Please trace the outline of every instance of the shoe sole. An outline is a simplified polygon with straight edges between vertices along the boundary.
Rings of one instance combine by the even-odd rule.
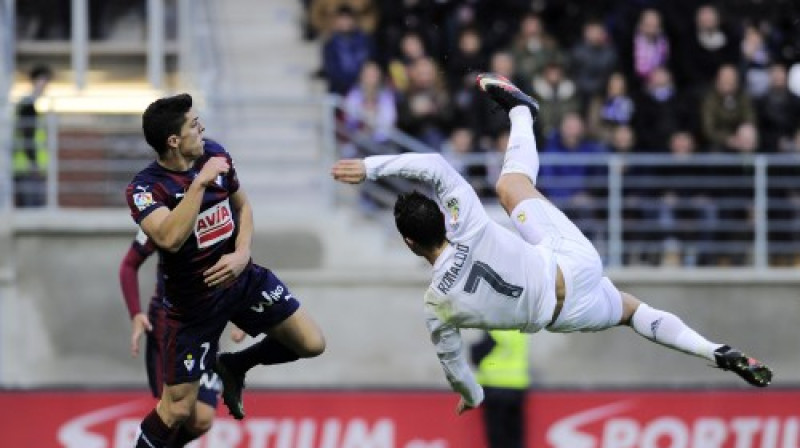
[[[231,372],[229,372],[219,360],[216,361],[214,370],[218,374],[223,385],[223,389],[222,396],[224,404],[228,407],[230,415],[238,420],[242,420],[245,416],[243,405],[235,396],[232,396],[227,392],[238,387]]]

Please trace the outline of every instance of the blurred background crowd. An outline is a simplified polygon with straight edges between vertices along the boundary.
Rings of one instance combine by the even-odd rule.
[[[710,165],[683,162],[697,155],[800,154],[800,4],[790,1],[735,0],[720,2],[689,0],[583,1],[507,0],[434,1],[306,0],[305,37],[322,41],[321,71],[330,92],[341,95],[343,105],[342,123],[356,136],[370,139],[385,151],[394,151],[387,137],[394,126],[450,158],[483,197],[491,197],[499,169],[499,157],[481,157],[504,151],[509,120],[476,90],[475,74],[482,71],[500,72],[541,104],[535,131],[541,154],[662,154],[673,158],[666,166],[623,166],[625,219],[648,223],[649,240],[660,250],[635,255],[627,263],[733,265],[745,263],[747,253],[702,251],[702,242],[715,241],[718,247],[752,233],[753,202],[746,179],[753,176],[754,166],[742,164]],[[606,201],[607,165],[543,165],[537,185],[599,243],[606,216],[597,201]],[[769,217],[787,224],[770,232],[770,242],[792,241],[800,228],[800,182],[777,183],[769,189],[770,200],[783,205],[770,208]],[[767,168],[773,177],[796,178],[798,168],[774,166]],[[797,265],[800,259],[790,255],[773,258],[773,264]],[[648,182],[661,179],[659,188],[647,188]]]

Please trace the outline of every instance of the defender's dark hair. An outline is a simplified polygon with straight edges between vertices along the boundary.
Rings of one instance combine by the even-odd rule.
[[[400,194],[395,202],[394,213],[396,225],[399,232],[404,238],[409,238],[423,248],[428,249],[435,247],[443,243],[446,238],[446,232],[443,214],[435,202],[426,196],[416,191]]]
[[[185,121],[185,114],[192,108],[192,97],[188,94],[184,93],[173,96],[162,98],[155,101],[149,105],[142,115],[142,126],[145,139],[150,146],[161,156],[167,151],[167,139],[172,135],[180,135],[180,131]]]

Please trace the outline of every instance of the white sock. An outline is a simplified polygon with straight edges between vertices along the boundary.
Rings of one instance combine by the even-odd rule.
[[[698,356],[715,362],[714,351],[723,345],[710,342],[685,324],[681,319],[671,313],[655,309],[642,302],[632,316],[632,327],[640,335],[652,341],[686,353]]]
[[[516,106],[509,111],[509,117],[511,122],[511,126],[508,145],[505,155],[501,175],[511,173],[516,173],[526,175],[535,187],[539,168],[539,161],[535,138],[533,132],[533,120],[529,108],[525,106]]]

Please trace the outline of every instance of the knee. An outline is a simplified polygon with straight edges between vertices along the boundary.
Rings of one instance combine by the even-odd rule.
[[[192,416],[197,400],[197,383],[186,383],[170,386],[166,386],[162,394],[162,398],[159,405],[173,422],[184,422]]]
[[[500,176],[495,185],[495,191],[497,195],[499,201],[502,207],[509,212],[513,209],[514,204],[512,202],[512,183],[508,176]]]
[[[307,338],[304,343],[300,348],[297,354],[302,358],[311,358],[316,357],[322,354],[325,350],[326,346],[326,342],[324,337],[321,333],[317,333],[311,337]]]
[[[195,416],[191,422],[187,422],[187,428],[190,432],[199,436],[204,434],[209,431],[213,423],[215,415],[215,409],[210,407],[211,406],[197,405],[195,412]]]
[[[187,400],[175,401],[163,403],[166,410],[174,422],[184,422],[188,420],[192,413],[192,409],[195,403],[190,403],[188,399]]]

